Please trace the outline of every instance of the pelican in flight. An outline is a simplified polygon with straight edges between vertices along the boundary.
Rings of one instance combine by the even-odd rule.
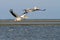
[[[45,11],[47,9],[43,9],[43,10],[37,7],[33,7],[35,8],[28,9],[24,9],[24,14],[28,13],[29,12],[40,11]]]
[[[25,15],[27,14],[24,14],[20,16],[13,12],[13,9],[10,9],[9,11],[16,19],[13,21],[21,21],[23,19],[29,18]]]

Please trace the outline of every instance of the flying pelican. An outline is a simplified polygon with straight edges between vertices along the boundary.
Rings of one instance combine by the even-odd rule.
[[[27,14],[24,14],[20,16],[13,12],[13,9],[10,9],[9,11],[16,19],[13,21],[21,21],[23,19],[29,18],[25,15]]]
[[[37,7],[35,7],[31,9],[24,9],[24,14],[28,13],[29,12],[40,11],[45,11],[47,9],[43,9],[43,10]]]

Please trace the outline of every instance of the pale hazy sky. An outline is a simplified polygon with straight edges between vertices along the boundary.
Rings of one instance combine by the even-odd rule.
[[[36,12],[38,11],[34,12],[33,12],[29,14],[26,14],[30,17],[27,19],[60,19],[60,0],[0,0],[0,19],[14,19],[14,17],[9,13],[9,9],[11,9],[12,8],[17,14],[22,15],[23,11],[23,9],[30,8],[34,8],[32,7],[36,6],[42,9],[46,9],[46,11],[40,11]]]

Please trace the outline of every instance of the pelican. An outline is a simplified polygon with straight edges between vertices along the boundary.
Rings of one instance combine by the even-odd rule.
[[[35,8],[28,9],[24,9],[24,14],[28,13],[29,12],[40,11],[45,11],[47,9],[43,9],[43,10],[37,7],[33,7]]]
[[[9,11],[16,19],[13,21],[21,21],[23,19],[29,18],[25,15],[27,14],[24,14],[20,16],[13,12],[13,9],[10,9]]]

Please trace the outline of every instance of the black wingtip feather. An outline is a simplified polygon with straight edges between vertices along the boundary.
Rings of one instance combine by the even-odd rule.
[[[14,14],[13,9],[10,9],[9,12],[15,17],[17,17],[15,13]]]

